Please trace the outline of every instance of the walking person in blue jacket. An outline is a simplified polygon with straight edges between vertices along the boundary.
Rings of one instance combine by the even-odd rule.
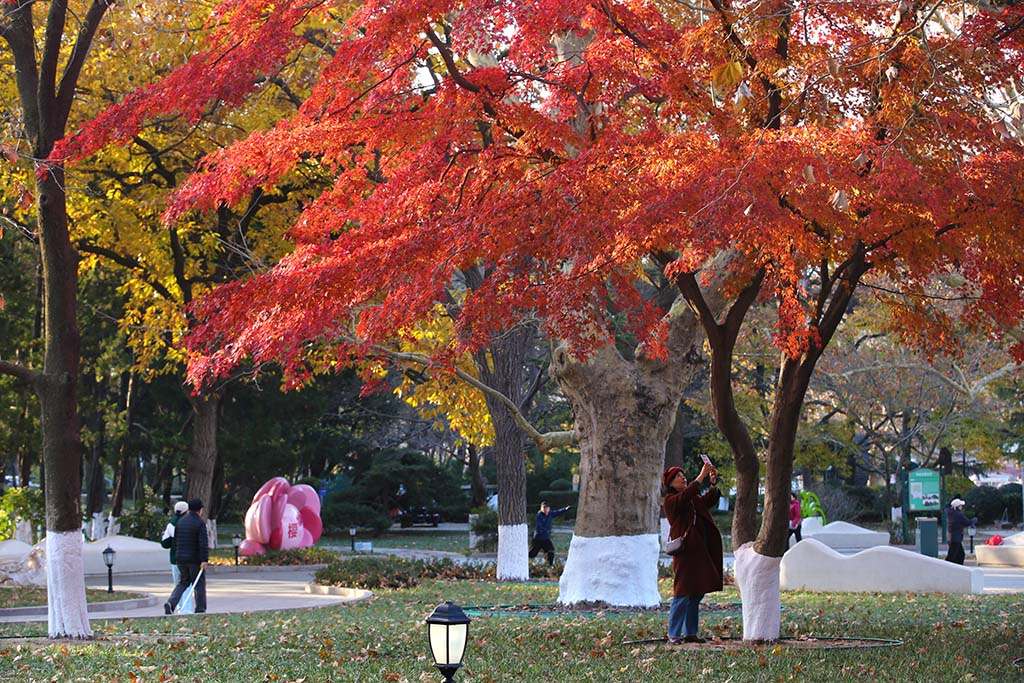
[[[200,577],[200,571],[207,568],[209,548],[207,526],[199,513],[204,508],[201,499],[192,499],[188,504],[189,512],[178,521],[175,530],[175,557],[180,574],[179,581],[169,599],[164,605],[165,613],[169,615],[175,610],[182,595],[192,584],[196,582],[194,601],[196,614],[206,612],[205,570]]]
[[[551,540],[552,522],[553,518],[563,514],[572,507],[568,506],[553,511],[545,500],[541,505],[536,517],[535,530],[529,552],[529,558],[533,559],[543,549],[546,553],[549,566],[553,566],[555,554],[555,549]]]
[[[957,498],[950,502],[947,511],[948,533],[948,551],[945,560],[962,565],[965,559],[965,553],[962,542],[964,530],[977,522],[977,518],[967,518],[963,511],[965,504],[964,500]]]

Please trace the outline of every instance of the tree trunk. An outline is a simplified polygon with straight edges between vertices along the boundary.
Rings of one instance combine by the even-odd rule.
[[[525,580],[529,578],[528,542],[528,528],[526,522],[526,463],[523,434],[509,409],[491,396],[484,394],[495,433],[494,449],[499,490],[498,503],[498,543],[497,576],[498,580]],[[522,403],[526,373],[526,360],[536,338],[536,326],[527,324],[509,331],[494,339],[486,350],[473,354],[481,382],[503,394],[518,406]]]
[[[45,475],[47,546],[48,616],[50,637],[88,638],[92,636],[86,606],[82,550],[80,495],[82,450],[77,402],[77,389],[80,361],[80,343],[76,314],[77,276],[77,257],[70,243],[64,191],[65,180],[62,168],[52,167],[45,173],[37,175],[38,214],[40,221],[40,247],[43,265],[45,313],[44,332],[45,355],[43,375],[39,383],[43,442],[42,453]]]
[[[653,606],[661,603],[657,582],[660,542],[658,533],[660,480],[668,436],[673,428],[683,388],[696,371],[699,358],[694,346],[698,331],[691,316],[682,338],[673,332],[670,339],[671,363],[643,360],[627,361],[609,344],[584,361],[575,358],[566,344],[559,344],[552,352],[551,374],[572,405],[580,450],[580,493],[575,532],[560,582],[559,603],[599,601],[614,605]]]
[[[106,492],[102,458],[105,447],[105,430],[103,416],[100,412],[96,422],[95,439],[91,449],[89,465],[87,469],[87,492],[86,515],[91,520],[89,532],[89,538],[94,541],[102,535],[102,513],[104,505]]]
[[[192,448],[187,465],[187,473],[186,500],[199,499],[207,506],[212,505],[212,495],[217,458],[217,435],[222,395],[221,391],[206,391],[188,397],[193,411],[192,429],[193,431]]]
[[[466,448],[467,458],[467,463],[470,476],[471,486],[471,508],[478,508],[486,505],[488,496],[487,489],[482,476],[480,455],[477,448],[474,444],[467,444]]]

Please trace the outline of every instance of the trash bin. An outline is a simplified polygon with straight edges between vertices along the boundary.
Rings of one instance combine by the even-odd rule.
[[[938,518],[922,517],[916,519],[916,549],[920,554],[932,557],[938,557]]]

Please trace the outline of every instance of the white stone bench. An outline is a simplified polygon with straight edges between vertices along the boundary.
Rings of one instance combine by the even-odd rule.
[[[84,542],[82,552],[84,575],[107,575],[107,568],[103,560],[102,551],[109,546],[116,552],[113,567],[114,574],[125,573],[156,572],[166,570],[169,578],[171,574],[169,551],[156,542],[126,536],[116,535],[100,539],[95,542]]]
[[[839,521],[822,526],[820,517],[815,516],[804,519],[802,525],[802,535],[804,539],[812,538],[835,550],[855,552],[878,546],[888,546],[890,541],[889,533],[874,531],[845,522]]]
[[[814,539],[807,539],[797,544],[784,555],[781,564],[780,586],[784,590],[801,590],[831,592],[875,592],[892,593],[901,592],[982,593],[984,589],[984,572],[979,569],[962,566],[895,547],[873,547],[850,556],[845,556]]]
[[[1024,567],[1024,531],[1005,538],[1003,544],[998,546],[975,545],[975,556],[978,566],[997,566]]]

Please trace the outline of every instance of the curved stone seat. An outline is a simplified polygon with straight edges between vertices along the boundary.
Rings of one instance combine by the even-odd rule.
[[[855,552],[878,546],[888,546],[890,541],[888,532],[882,532],[874,531],[845,522],[837,521],[821,526],[820,517],[811,517],[804,520],[802,526],[802,536],[806,539],[812,538],[835,550]]]
[[[984,589],[984,573],[981,569],[966,567],[891,546],[870,548],[849,556],[845,556],[814,539],[805,539],[787,552],[782,559],[780,581],[782,590],[802,590],[832,592],[902,592],[981,593]]]
[[[1005,538],[1003,544],[999,546],[975,545],[975,557],[979,566],[995,566],[1024,567],[1024,531]]]

